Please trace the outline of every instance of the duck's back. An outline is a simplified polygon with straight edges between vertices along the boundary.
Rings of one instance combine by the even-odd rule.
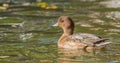
[[[69,36],[70,38],[74,40],[74,39],[79,40],[79,42],[83,43],[89,46],[94,46],[94,43],[98,41],[103,40],[101,38],[93,34],[83,33],[77,33],[79,34],[74,34]]]
[[[85,39],[89,38],[92,39],[99,39],[101,38],[93,34],[85,33],[78,33],[76,34],[70,35],[71,39],[72,38]]]

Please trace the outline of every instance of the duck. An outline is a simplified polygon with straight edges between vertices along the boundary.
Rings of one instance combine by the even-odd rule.
[[[68,16],[60,16],[58,19],[57,23],[52,26],[58,26],[63,29],[63,33],[59,39],[57,44],[58,48],[69,49],[88,49],[86,50],[91,49],[101,49],[105,47],[107,45],[111,43],[112,42],[107,41],[109,40],[105,38],[102,38],[93,34],[87,33],[76,33],[74,34],[75,25],[74,24],[73,20]]]

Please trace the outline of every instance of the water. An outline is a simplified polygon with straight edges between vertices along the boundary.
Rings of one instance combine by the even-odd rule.
[[[120,1],[116,0],[111,0],[107,1],[103,0],[88,0],[90,1],[84,0],[77,0],[59,1],[53,0],[55,1],[50,1],[47,3],[57,5],[59,9],[51,10],[45,10],[37,8],[32,7],[24,8],[17,7],[8,9],[8,11],[0,11],[0,20],[4,19],[8,19],[13,22],[13,18],[16,21],[21,21],[22,23],[22,25],[21,26],[12,24],[13,25],[0,25],[0,63],[89,63],[119,63],[120,61],[120,42],[119,36],[120,38],[120,12],[119,5]],[[75,23],[76,28],[75,29],[75,33],[81,32],[88,33],[96,34],[97,35],[105,38],[109,38],[113,43],[105,48],[104,50],[91,51],[71,50],[59,50],[57,47],[57,41],[61,35],[62,34],[62,30],[58,27],[55,28],[50,25],[52,25],[57,22],[58,17],[62,15],[66,15],[71,17]],[[113,5],[115,4],[113,3],[117,1],[118,4]],[[108,2],[109,2],[109,4],[105,3]],[[116,6],[116,7],[113,6],[117,5]],[[110,3],[111,1],[111,5]]]

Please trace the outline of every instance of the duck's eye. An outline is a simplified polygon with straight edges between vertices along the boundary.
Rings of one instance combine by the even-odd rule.
[[[64,20],[61,20],[61,22],[64,22]]]

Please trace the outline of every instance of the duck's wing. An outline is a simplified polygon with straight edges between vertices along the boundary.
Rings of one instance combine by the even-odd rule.
[[[106,45],[112,42],[107,42],[105,41],[109,39],[107,39],[101,38],[95,35],[86,33],[81,33],[77,34],[71,35],[71,38],[74,39],[78,40],[80,43],[83,43],[87,45],[88,46],[97,46]]]

